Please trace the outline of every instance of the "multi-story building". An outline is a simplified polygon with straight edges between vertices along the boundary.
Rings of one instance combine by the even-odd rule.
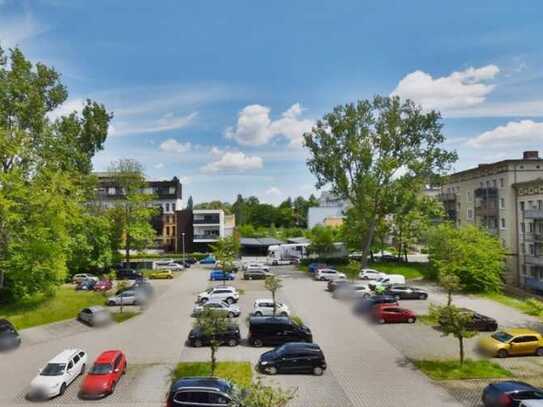
[[[198,251],[199,252],[205,252],[209,251],[209,246],[221,238],[227,237],[232,235],[235,227],[235,215],[231,215],[225,214],[223,210],[217,209],[185,209],[180,212],[178,219],[178,236],[183,244],[185,251],[190,252]]]
[[[323,191],[319,199],[319,207],[312,207],[308,208],[308,229],[312,229],[316,225],[322,225],[337,226],[342,224],[347,207],[347,203],[345,200],[341,199],[329,192]]]
[[[446,184],[442,186],[441,193],[437,196],[443,203],[449,219],[453,221],[458,225],[473,224],[486,229],[500,239],[507,253],[505,278],[507,283],[513,285],[524,285],[520,272],[522,268],[521,261],[525,261],[519,256],[521,239],[519,237],[522,215],[519,208],[518,185],[543,177],[543,160],[539,158],[538,151],[526,151],[521,159],[508,159],[489,164],[481,164],[477,167],[458,172],[450,175]]]
[[[145,186],[141,192],[154,196],[150,204],[158,209],[158,214],[150,221],[157,232],[156,247],[168,251],[179,251],[180,249],[177,231],[177,219],[178,213],[182,208],[182,186],[178,178],[175,177],[171,180],[153,181],[147,181]],[[116,202],[125,198],[124,191],[116,184],[113,174],[105,172],[99,172],[94,174],[98,177],[97,200],[98,204],[104,207],[108,208],[114,207]]]

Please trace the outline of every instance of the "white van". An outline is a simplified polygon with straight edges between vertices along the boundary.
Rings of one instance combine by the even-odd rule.
[[[397,274],[390,274],[382,277],[378,279],[374,282],[369,283],[370,288],[375,289],[375,287],[379,286],[400,285],[405,284],[406,282],[405,276]]]

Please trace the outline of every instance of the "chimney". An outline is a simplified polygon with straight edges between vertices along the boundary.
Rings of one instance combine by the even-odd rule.
[[[539,156],[538,151],[524,151],[523,154],[523,159],[526,160],[538,160],[539,158]]]

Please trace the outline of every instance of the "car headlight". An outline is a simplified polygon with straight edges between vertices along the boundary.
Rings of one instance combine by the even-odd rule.
[[[268,364],[270,362],[264,361],[260,361],[260,364],[263,365],[263,366]]]

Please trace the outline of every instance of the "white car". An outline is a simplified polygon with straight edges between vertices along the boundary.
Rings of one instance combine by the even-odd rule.
[[[85,273],[81,273],[79,274],[75,274],[72,278],[72,283],[77,284],[85,280],[92,280],[96,282],[100,281],[99,280],[98,277],[97,277],[92,274]]]
[[[202,312],[206,309],[210,309],[215,311],[224,312],[229,318],[238,317],[241,313],[239,306],[231,304],[226,303],[225,301],[217,300],[213,300],[203,303],[205,304],[198,304],[194,305],[191,316],[196,317]]]
[[[157,261],[154,263],[155,269],[160,270],[180,271],[184,270],[184,266],[171,260],[165,260],[163,261]]]
[[[252,313],[256,316],[273,316],[273,299],[257,299],[254,303],[253,307],[253,311]],[[276,315],[281,316],[289,316],[290,312],[288,306],[276,301]]]
[[[322,269],[318,269],[315,274],[314,279],[320,281],[329,281],[337,279],[345,279],[346,275],[334,269],[330,269],[324,268]]]
[[[199,294],[197,298],[197,303],[204,303],[208,301],[213,300],[224,301],[230,304],[232,304],[238,301],[240,296],[236,288],[229,286],[219,286],[217,287],[213,287]]]
[[[535,400],[523,400],[519,405],[519,407],[543,407],[543,400],[537,399],[533,399]]]
[[[140,305],[144,303],[147,299],[145,295],[141,290],[133,289],[129,289],[124,291],[117,295],[108,298],[106,303],[108,306],[131,305]]]
[[[39,373],[32,381],[30,387],[30,396],[33,398],[44,398],[48,399],[63,394],[68,386],[78,377],[84,374],[87,362],[87,354],[83,351],[79,349],[67,349],[60,353],[50,360],[44,368],[40,369]]]
[[[369,283],[370,288],[375,289],[378,287],[386,287],[395,284],[401,285],[406,283],[406,281],[405,276],[401,275],[397,275],[391,274],[390,275],[386,275],[373,282]]]
[[[270,270],[269,266],[266,265],[262,263],[247,263],[244,269],[244,270],[249,271],[255,271],[253,270],[264,271],[269,272]]]
[[[382,272],[376,271],[378,270],[368,268],[364,268],[359,274],[359,279],[366,280],[376,280],[385,276],[386,276],[386,274]]]
[[[365,284],[350,284],[338,287],[333,293],[333,298],[341,299],[362,298],[367,298],[373,294],[372,290]]]

